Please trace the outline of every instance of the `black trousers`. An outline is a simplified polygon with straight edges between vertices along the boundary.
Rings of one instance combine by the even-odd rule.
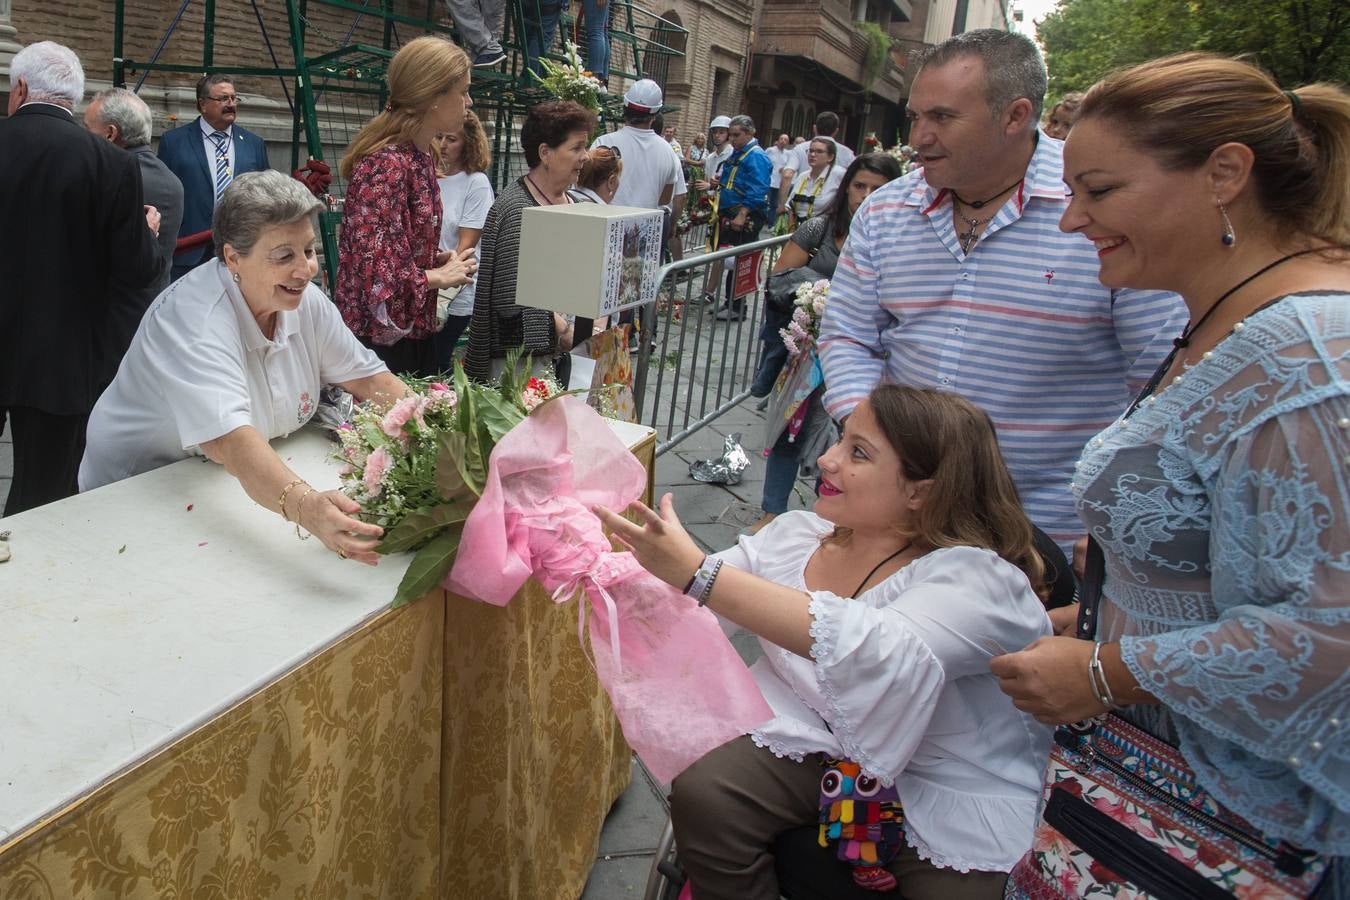
[[[14,468],[13,479],[4,510],[5,517],[71,496],[78,492],[77,479],[79,465],[83,455],[88,414],[72,415],[55,415],[34,408],[17,406],[5,408],[0,406],[0,435],[4,429],[4,418],[8,415],[14,453]]]
[[[416,377],[429,377],[439,374],[437,366],[435,341],[434,336],[421,339],[404,338],[391,345],[381,345],[373,343],[368,337],[357,335],[358,341],[371,350],[385,363],[394,375],[410,375]]]

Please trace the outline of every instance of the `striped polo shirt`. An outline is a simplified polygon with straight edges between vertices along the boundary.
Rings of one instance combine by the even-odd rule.
[[[1022,185],[1002,206],[968,254],[961,252],[949,191],[930,188],[919,170],[874,192],[856,214],[832,283],[819,341],[826,379],[825,406],[836,419],[850,411],[880,381],[955,391],[983,408],[995,423],[1003,453],[1029,517],[1067,550],[1084,531],[1075,514],[1069,488],[1073,464],[1086,442],[1115,419],[1161,361],[1186,322],[1187,312],[1179,296],[1163,292],[1106,289],[1099,281],[1096,248],[1080,234],[1064,234],[1057,226],[1068,202],[1062,176],[1062,142],[1041,137]]]

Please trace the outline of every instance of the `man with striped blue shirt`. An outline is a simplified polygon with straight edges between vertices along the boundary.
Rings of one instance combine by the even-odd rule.
[[[874,192],[855,215],[832,285],[820,335],[828,412],[842,418],[881,380],[953,391],[980,405],[994,420],[1006,460],[1029,517],[1069,552],[1083,533],[1068,487],[1083,445],[1116,418],[1159,363],[1187,318],[1178,296],[1156,291],[1109,290],[1098,281],[1097,250],[1083,235],[1062,233],[1057,225],[1068,203],[1062,175],[1062,143],[1039,133],[1038,124],[1046,86],[1045,67],[1034,44],[1023,35],[984,29],[956,36],[931,50],[914,80],[909,101],[911,143],[923,168]]]

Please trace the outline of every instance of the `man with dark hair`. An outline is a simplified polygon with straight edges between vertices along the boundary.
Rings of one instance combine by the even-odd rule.
[[[83,129],[72,113],[84,95],[84,73],[77,56],[67,47],[46,40],[24,48],[11,60],[8,117],[0,120],[0,208],[7,212],[0,222],[0,430],[7,416],[13,437],[14,476],[3,514],[10,515],[75,494],[88,417],[100,393],[112,380],[143,313],[131,292],[150,284],[163,268],[154,240],[160,214],[143,205],[140,171],[133,156]]]
[[[260,137],[235,124],[239,99],[230,75],[217,73],[203,76],[197,83],[196,93],[199,116],[191,122],[166,132],[161,137],[157,156],[181,181],[184,191],[184,210],[178,238],[210,230],[214,209],[223,191],[237,175],[253,171],[264,171],[270,168],[264,142]],[[171,278],[176,279],[213,256],[209,241],[206,245],[175,255]]]
[[[766,223],[769,213],[767,199],[772,162],[756,140],[753,120],[744,114],[730,118],[729,139],[733,151],[724,164],[718,198],[719,246],[737,246],[754,241]],[[744,300],[730,300],[716,315],[719,320],[738,321],[744,317]]]
[[[795,176],[811,167],[807,157],[810,145],[810,140],[799,142],[787,155],[779,172],[779,178],[776,185],[780,188],[778,212],[785,212]],[[830,111],[823,111],[816,116],[813,127],[814,137],[830,139],[836,146],[835,165],[845,169],[851,164],[856,155],[850,148],[838,141],[836,137],[840,124],[840,119],[837,113]]]
[[[1029,517],[1068,552],[1082,533],[1069,489],[1074,463],[1086,442],[1114,421],[1161,360],[1186,319],[1186,309],[1177,295],[1155,291],[1109,290],[1100,284],[1095,247],[1080,235],[1060,232],[1059,221],[1068,204],[1063,179],[1062,143],[1039,137],[1038,121],[1046,86],[1045,68],[1035,44],[1025,36],[991,29],[965,33],[938,45],[922,63],[909,93],[910,140],[922,168],[877,190],[858,208],[832,282],[820,334],[827,411],[843,418],[881,381],[957,392],[982,407],[996,424],[1003,453]]]
[[[617,131],[602,135],[593,142],[592,148],[603,147],[617,148],[623,161],[623,170],[619,186],[612,201],[614,205],[656,209],[670,203],[675,186],[680,178],[680,166],[668,143],[652,127],[654,119],[663,106],[663,97],[660,87],[651,79],[642,79],[635,82],[624,95],[624,126]]]

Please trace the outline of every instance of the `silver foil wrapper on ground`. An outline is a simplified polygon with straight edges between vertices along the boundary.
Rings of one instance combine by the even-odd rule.
[[[697,482],[734,485],[739,483],[749,463],[749,457],[740,442],[741,432],[729,434],[725,439],[722,456],[713,459],[699,460],[690,464],[690,476]]]

